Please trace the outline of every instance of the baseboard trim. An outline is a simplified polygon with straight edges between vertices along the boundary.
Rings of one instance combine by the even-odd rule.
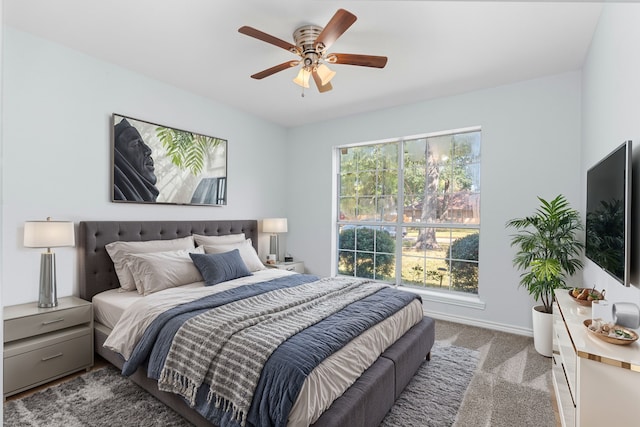
[[[532,329],[519,327],[500,323],[472,318],[429,310],[424,310],[424,314],[437,320],[441,320],[464,324],[466,325],[473,326],[520,335],[532,337],[533,333]]]

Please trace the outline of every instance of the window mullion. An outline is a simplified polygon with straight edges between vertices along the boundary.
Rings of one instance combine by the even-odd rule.
[[[404,139],[400,139],[398,142],[398,166],[397,164],[398,176],[397,200],[396,235],[395,262],[395,287],[402,285],[402,240],[403,238],[402,231],[404,223]]]

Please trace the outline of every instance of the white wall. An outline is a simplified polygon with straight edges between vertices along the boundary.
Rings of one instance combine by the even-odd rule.
[[[529,214],[537,205],[535,196],[552,197],[563,192],[573,204],[581,203],[579,150],[580,136],[580,75],[576,72],[396,108],[288,130],[275,125],[19,31],[5,27],[3,179],[3,305],[37,300],[39,250],[22,248],[22,228],[25,220],[51,217],[76,221],[87,219],[229,219],[288,216],[289,232],[286,236],[286,248],[315,274],[330,275],[332,215],[331,148],[337,145],[479,125],[483,127],[480,298],[487,304],[484,311],[425,301],[426,310],[527,333],[531,329],[530,308],[533,303],[524,289],[517,288],[518,274],[511,266],[512,253],[504,223],[510,218]],[[110,115],[114,112],[229,139],[229,205],[225,208],[130,205],[110,203]],[[59,296],[77,293],[77,266],[75,249],[57,248]]]
[[[510,85],[341,119],[293,129],[289,132],[287,149],[289,165],[287,211],[289,221],[288,250],[313,273],[331,275],[332,185],[332,146],[426,133],[480,125],[482,129],[482,151],[480,261],[479,296],[487,305],[483,310],[425,301],[426,312],[462,318],[526,333],[531,329],[531,307],[533,303],[525,289],[518,288],[519,273],[513,269],[511,261],[514,253],[509,244],[509,231],[503,227],[507,219],[529,215],[537,206],[537,195],[551,199],[562,192],[574,207],[581,210],[580,173],[580,78],[578,71]]]
[[[625,288],[606,274],[594,264],[588,261],[584,272],[585,286],[607,289],[606,297],[610,302],[623,301],[630,301],[640,305],[640,228],[638,221],[640,210],[640,57],[638,53],[640,4],[606,4],[604,8],[583,69],[582,86],[582,134],[583,138],[582,149],[581,174],[582,179],[581,192],[584,204],[586,170],[625,140],[632,140],[634,145],[633,154],[634,162],[632,225],[632,279],[633,287]]]
[[[70,221],[125,219],[247,219],[285,215],[285,194],[274,189],[283,186],[285,178],[285,160],[279,155],[284,151],[286,132],[284,128],[164,84],[17,30],[5,27],[4,40],[3,88],[2,235],[2,305],[34,301],[38,299],[39,250],[23,248],[23,221],[50,217]],[[153,206],[110,202],[111,149],[110,144],[111,116],[114,112],[228,140],[228,205],[224,207]],[[57,248],[58,297],[78,293],[76,251],[72,248]]]

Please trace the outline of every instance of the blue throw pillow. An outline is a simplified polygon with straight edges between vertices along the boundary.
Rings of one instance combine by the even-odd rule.
[[[238,248],[231,251],[217,254],[205,254],[189,253],[190,257],[204,279],[206,286],[211,286],[226,281],[238,278],[252,275],[253,274],[249,271],[241,257]]]

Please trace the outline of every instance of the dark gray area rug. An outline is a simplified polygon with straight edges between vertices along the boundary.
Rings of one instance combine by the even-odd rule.
[[[68,381],[15,401],[9,401],[4,404],[4,426],[38,427],[53,426],[59,427],[110,426],[191,426],[183,418],[120,373],[116,368],[110,366],[87,373]]]
[[[112,367],[106,367],[88,373],[18,400],[7,401],[4,405],[4,426],[28,427],[63,426],[67,427],[130,426],[191,426],[188,422],[128,379],[120,375],[119,371]],[[436,343],[432,352],[431,361],[423,363],[415,377],[409,384],[383,422],[383,427],[426,426],[452,426],[479,359],[477,351],[455,346],[441,346]]]

